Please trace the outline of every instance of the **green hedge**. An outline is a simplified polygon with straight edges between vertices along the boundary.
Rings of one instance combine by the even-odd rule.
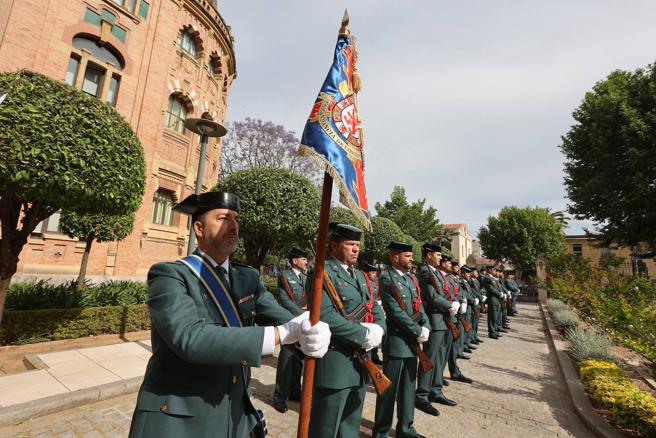
[[[144,303],[136,305],[80,308],[74,309],[48,309],[17,311],[8,311],[4,313],[0,333],[0,345],[15,345],[67,339],[106,334],[122,334],[128,332],[150,329],[150,321],[148,309]]]
[[[266,289],[273,294],[275,298],[279,301],[279,295],[277,278],[274,276],[262,276],[261,278]]]
[[[656,399],[653,395],[641,390],[627,378],[621,368],[614,363],[600,360],[586,360],[581,362],[579,371],[583,385],[596,402],[603,408],[609,410],[611,421],[620,426],[636,432],[641,436],[656,437]]]
[[[123,306],[145,303],[147,298],[147,286],[144,282],[130,281],[110,281],[92,285],[86,285],[80,292],[76,288],[77,280],[73,280],[59,284],[52,284],[45,280],[40,280],[35,282],[18,282],[11,284],[8,292],[5,306],[6,310],[64,309],[72,309],[86,307]]]

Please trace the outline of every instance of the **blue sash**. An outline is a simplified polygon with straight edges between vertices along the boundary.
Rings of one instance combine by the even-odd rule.
[[[208,292],[226,324],[231,327],[243,327],[238,311],[229,293],[222,280],[217,274],[210,262],[205,258],[195,254],[179,259],[179,261],[190,269],[203,285]]]

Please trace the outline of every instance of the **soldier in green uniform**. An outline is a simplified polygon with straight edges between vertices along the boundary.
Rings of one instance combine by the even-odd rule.
[[[426,242],[422,247],[422,252],[424,263],[419,268],[419,281],[424,309],[430,321],[431,331],[428,341],[423,344],[424,351],[434,364],[434,368],[426,372],[419,370],[417,380],[417,387],[415,399],[415,406],[420,410],[430,415],[439,415],[439,411],[432,406],[430,402],[434,402],[450,406],[456,406],[456,402],[447,398],[443,393],[443,373],[447,362],[448,354],[452,341],[452,336],[446,325],[446,319],[450,319],[457,311],[459,303],[450,301],[437,279],[437,270],[441,257],[441,247]]]
[[[474,307],[474,312],[472,320],[473,322],[472,326],[473,328],[473,337],[472,344],[479,344],[483,341],[479,338],[478,334],[478,330],[480,319],[480,313],[482,309],[482,305],[486,299],[482,293],[480,284],[478,280],[478,271],[474,268],[470,268],[471,272],[468,282],[475,298]],[[479,313],[479,317],[475,316],[477,311]]]
[[[447,281],[450,283],[451,289],[458,300],[460,304],[457,317],[457,324],[461,334],[454,346],[453,352],[455,358],[467,360],[471,358],[463,353],[466,352],[466,340],[467,334],[461,319],[465,317],[468,306],[465,291],[461,291],[460,278],[460,267],[458,262],[452,261],[452,266],[451,271],[447,276]]]
[[[516,309],[517,298],[519,294],[519,288],[517,284],[514,279],[514,272],[509,270],[506,274],[505,285],[506,289],[510,291],[512,295],[510,308],[509,315],[514,316],[518,313]]]
[[[301,349],[307,356],[322,357],[328,349],[330,332],[326,323],[319,323],[312,327],[305,316],[294,318],[292,314],[277,303],[275,299],[264,287],[256,269],[232,261],[228,258],[237,247],[239,199],[234,193],[210,192],[199,195],[191,195],[176,206],[175,210],[192,216],[193,230],[198,239],[198,249],[195,254],[177,262],[159,263],[151,268],[148,275],[148,304],[152,326],[151,332],[152,352],[138,396],[130,430],[130,437],[219,437],[245,438],[262,423],[249,398],[250,366],[259,366],[263,356],[273,354],[276,345],[300,342]],[[219,287],[204,287],[212,278]]]
[[[468,281],[471,271],[470,267],[463,265],[460,269],[460,289],[467,301],[467,305],[465,313],[465,319],[471,328],[469,333],[465,333],[464,340],[464,352],[471,353],[477,348],[473,343],[474,336],[473,321],[473,310],[476,304],[476,299]]]
[[[368,278],[374,293],[374,299],[378,304],[382,306],[382,302],[380,299],[378,281],[377,272],[377,268],[372,264],[368,263],[364,263],[361,267],[361,269]],[[375,347],[370,353],[373,362],[378,365],[382,365],[382,359],[379,358],[378,353],[379,347]]]
[[[290,251],[288,257],[290,268],[281,272],[278,281],[278,289],[280,304],[295,316],[301,315],[307,308],[305,291],[304,289],[307,276],[306,272],[308,264],[308,253],[300,249],[293,247]],[[283,345],[280,350],[276,372],[276,382],[273,397],[273,406],[278,412],[285,413],[288,409],[286,402],[288,396],[291,401],[300,401],[301,393],[301,381],[303,362],[295,346]]]
[[[487,298],[488,308],[487,320],[488,330],[488,337],[492,339],[497,339],[500,337],[498,321],[503,294],[497,286],[496,278],[493,276],[494,270],[494,266],[487,266],[485,275],[480,276],[481,287],[485,290],[485,294]]]
[[[392,242],[388,245],[390,266],[385,269],[380,278],[380,293],[386,315],[387,334],[383,350],[383,372],[392,382],[391,387],[376,400],[375,420],[372,433],[375,438],[387,437],[392,425],[395,401],[397,399],[397,414],[396,437],[421,437],[413,427],[414,417],[416,379],[418,363],[416,349],[430,337],[430,322],[424,311],[418,281],[410,272],[413,265],[412,245],[398,242]]]
[[[510,291],[506,289],[504,281],[504,273],[503,268],[496,268],[496,276],[499,288],[502,292],[503,298],[500,315],[501,327],[499,331],[503,332],[507,332],[509,328],[508,313],[508,306],[510,302],[511,295]]]
[[[364,306],[366,310],[363,321],[355,321],[342,315],[328,292],[325,280],[321,306],[321,320],[330,326],[332,336],[329,350],[321,360],[317,361],[309,429],[309,436],[313,438],[334,437],[354,437],[358,435],[365,394],[365,386],[370,378],[356,357],[355,352],[364,353],[380,345],[384,332],[384,317],[383,310],[374,299],[370,284],[360,270],[354,268],[359,254],[362,230],[346,224],[330,223],[330,256],[325,263],[325,271],[343,304],[346,314],[352,314],[360,306]],[[306,293],[311,296],[312,280],[306,283]]]

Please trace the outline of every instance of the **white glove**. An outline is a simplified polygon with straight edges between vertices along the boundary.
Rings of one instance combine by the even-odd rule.
[[[456,301],[454,301],[451,303],[451,307],[449,311],[450,315],[453,316],[457,313],[460,306],[460,303]]]
[[[460,314],[465,314],[466,312],[467,307],[467,303],[466,301],[461,303],[459,311]]]
[[[309,312],[307,311],[291,320],[283,325],[277,326],[280,338],[280,344],[293,344],[299,341],[301,334],[301,323],[304,321],[309,319]]]
[[[474,305],[479,305],[479,301],[480,302],[478,298],[475,298],[474,301]]]
[[[421,333],[417,338],[417,340],[420,344],[426,342],[428,339],[430,334],[430,330],[428,328],[424,327],[421,328]]]
[[[328,323],[320,321],[312,327],[309,320],[304,320],[301,324],[300,347],[303,353],[307,356],[318,358],[320,358],[324,356],[328,350],[330,342],[331,334]]]
[[[366,351],[368,351],[379,346],[381,344],[384,331],[379,325],[372,323],[362,323],[360,324],[368,330],[367,334],[365,338],[365,343],[364,347]]]
[[[482,301],[484,304],[487,299],[487,296],[484,295],[482,299]]]

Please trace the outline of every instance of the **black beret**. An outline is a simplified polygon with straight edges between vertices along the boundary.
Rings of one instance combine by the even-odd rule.
[[[441,258],[441,262],[451,261],[452,259],[452,257],[445,254],[442,254]]]
[[[422,245],[422,251],[423,255],[425,255],[434,252],[441,252],[441,246],[435,245],[430,243],[426,243]]]
[[[459,262],[457,261],[452,261],[452,267],[459,267]]]
[[[412,252],[413,248],[411,244],[409,244],[401,242],[392,241],[387,246],[388,250],[392,251],[407,252]]]
[[[461,271],[467,273],[471,273],[472,271],[473,270],[466,265],[464,265],[461,267]]]
[[[191,215],[194,220],[199,216],[208,211],[215,209],[230,209],[239,212],[239,197],[234,194],[226,192],[206,192],[198,195],[192,194],[173,207],[173,210],[185,214]]]
[[[362,271],[365,272],[370,272],[375,271],[378,269],[373,265],[368,263],[364,263],[361,268]]]
[[[346,224],[333,222],[329,224],[329,230],[331,239],[336,240],[360,240],[362,234],[362,230],[356,227]]]
[[[309,258],[309,254],[307,252],[295,247],[292,247],[289,252],[288,259],[299,258]]]

